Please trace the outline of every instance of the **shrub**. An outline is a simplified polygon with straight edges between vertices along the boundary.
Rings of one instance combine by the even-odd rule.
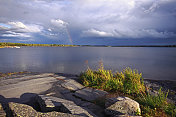
[[[112,74],[111,70],[105,70],[102,68],[98,69],[98,71],[94,71],[89,68],[85,71],[87,72],[81,73],[80,77],[81,79],[81,80],[85,86],[87,86],[95,88],[109,90],[109,91],[112,90],[117,89],[118,83],[118,81],[117,80],[113,78],[113,74]]]
[[[166,104],[167,106],[167,100],[166,100],[168,95],[168,91],[167,93],[164,93],[161,89],[161,87],[158,91],[158,94],[156,96],[152,95],[151,96],[148,92],[147,94],[142,96],[139,101],[144,105],[150,106],[152,108],[163,108]]]
[[[88,68],[85,72],[81,73],[80,78],[82,82],[85,86],[87,86],[95,88],[103,89],[109,91],[118,91],[116,90],[122,91],[122,92],[131,94],[134,93],[138,94],[142,92],[145,92],[145,89],[144,84],[142,79],[142,75],[141,73],[139,74],[137,70],[133,70],[129,68],[124,69],[123,72],[116,72],[114,75],[111,70],[105,70],[102,64],[101,64],[100,68],[96,71],[93,70],[88,67]]]
[[[103,66],[103,64],[101,64],[98,70],[93,70],[88,67],[88,68],[85,72],[81,73],[80,78],[82,82],[85,86],[101,89],[108,91],[119,91],[128,95],[132,96],[132,98],[139,102],[142,110],[142,115],[147,117],[154,116],[168,116],[165,114],[168,114],[174,117],[176,116],[176,106],[173,104],[167,102],[167,98],[169,90],[167,93],[166,93],[161,90],[161,87],[158,91],[158,94],[155,96],[151,95],[148,93],[146,93],[146,88],[145,90],[144,82],[142,78],[142,74],[140,72],[139,74],[137,70],[134,69],[133,71],[132,69],[128,67],[121,72],[116,72],[114,75],[111,70],[105,70]],[[133,94],[137,94],[138,95],[133,95]]]
[[[132,70],[132,69],[128,67],[129,68],[124,69],[123,72],[124,76],[123,81],[123,92],[131,94],[132,93],[137,93],[135,94],[143,93],[145,92],[144,81],[143,83],[142,75],[140,72],[139,74],[137,70]]]
[[[169,91],[166,93],[161,90],[161,87],[158,91],[158,94],[156,96],[152,95],[151,96],[148,92],[147,94],[140,97],[138,98],[140,99],[137,99],[139,103],[143,105],[142,107],[143,111],[143,114],[146,115],[154,115],[154,116],[158,115],[162,116],[160,115],[164,114],[164,112],[172,116],[173,117],[175,117],[176,115],[176,108],[174,104],[170,103],[167,102],[167,98]],[[157,112],[156,110],[157,108]]]
[[[176,108],[175,104],[171,103],[168,104],[164,106],[164,110],[165,112],[173,117],[175,117],[176,115]]]
[[[155,108],[153,109],[148,106],[145,106],[141,105],[142,112],[142,116],[147,117],[168,117],[164,111],[160,109]]]

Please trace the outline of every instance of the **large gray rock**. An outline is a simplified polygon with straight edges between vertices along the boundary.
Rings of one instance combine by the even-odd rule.
[[[53,112],[44,113],[38,112],[35,110],[30,106],[24,104],[20,104],[12,102],[10,102],[9,105],[10,110],[11,110],[13,115],[11,116],[18,117],[81,117],[77,115],[73,115],[65,113],[57,112],[53,111]]]
[[[77,105],[80,105],[85,102],[79,98],[76,98],[74,95],[74,93],[64,93],[66,94],[62,94],[64,95],[64,99],[72,101]]]
[[[89,102],[83,101],[84,103],[83,102],[80,106],[89,110],[95,114],[99,117],[106,117],[104,113],[104,108]]]
[[[41,75],[38,75],[38,77],[33,77],[29,80],[30,79],[25,79],[25,77],[20,78],[20,81],[16,78],[12,80],[8,81],[8,84],[2,86],[0,85],[1,89],[0,87],[0,94],[5,97],[8,98],[13,98],[11,97],[20,98],[21,95],[28,92],[33,93],[39,94],[39,93],[49,90],[51,87],[52,89],[53,84],[58,82],[58,80],[56,78],[48,76],[44,77],[39,77]],[[1,80],[0,82],[2,82]]]
[[[110,106],[105,109],[105,113],[108,115],[114,116],[117,115],[115,116],[120,115],[136,115],[136,113],[141,113],[140,107],[138,102],[135,101],[127,97],[119,97],[117,98],[112,98],[108,99],[105,105],[108,106]],[[111,104],[113,105],[110,105]]]
[[[75,96],[85,100],[90,101],[97,100],[95,99],[101,98],[106,96],[106,94],[109,94],[105,91],[99,90],[91,88],[85,88],[80,90],[79,90],[74,93]]]
[[[17,117],[21,117],[19,116],[24,117],[29,117],[29,116],[33,117],[37,117],[38,115],[37,111],[36,111],[30,106],[22,104],[14,103],[15,102],[10,102],[9,105],[9,107],[13,114],[13,116]]]
[[[0,117],[6,117],[6,114],[0,102]]]
[[[61,84],[61,86],[67,89],[74,91],[79,90],[83,88],[84,88],[84,86],[74,80],[70,79],[69,80],[65,80],[65,82]]]
[[[40,106],[41,110],[45,112],[46,111],[59,111],[74,114],[72,115],[77,115],[90,117],[94,117],[96,116],[92,113],[91,113],[84,109],[79,106],[77,106],[74,102],[59,98],[48,96],[40,95],[37,100],[38,100],[38,102]]]
[[[76,98],[74,95],[74,93],[67,93],[65,94],[64,95],[64,99],[71,100],[72,101],[77,105],[87,110],[89,110],[95,114],[96,115],[100,117],[105,117],[104,113],[104,109],[101,107],[97,105],[96,105],[93,103],[82,100],[80,98]]]

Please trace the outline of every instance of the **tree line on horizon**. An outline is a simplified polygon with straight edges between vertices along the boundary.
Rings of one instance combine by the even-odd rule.
[[[32,44],[22,43],[18,43],[4,42],[0,42],[0,47],[11,46],[36,46],[51,47],[73,47],[80,46],[84,46],[95,47],[93,46],[100,47],[176,47],[176,45],[122,45],[114,46],[100,45],[72,45],[58,44]]]
[[[61,46],[59,47],[68,46],[72,46],[74,45],[70,45],[58,44],[30,44],[22,43],[18,43],[4,42],[0,42],[0,46]]]

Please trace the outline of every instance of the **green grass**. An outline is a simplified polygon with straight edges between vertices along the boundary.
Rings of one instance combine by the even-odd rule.
[[[176,108],[175,104],[171,103],[168,103],[168,104],[164,106],[164,110],[165,112],[173,117],[175,117],[176,115]]]
[[[166,116],[168,115],[174,117],[176,116],[176,108],[174,104],[170,103],[167,102],[167,98],[169,91],[168,92],[164,92],[160,89],[162,89],[161,87],[158,91],[158,94],[154,96],[155,95],[151,95],[148,93],[144,95],[142,95],[136,98],[136,102],[137,100],[141,105],[141,109],[142,107],[143,113],[142,111],[143,116]]]
[[[111,92],[123,92],[121,93],[125,95],[127,94],[131,96],[132,98],[133,99],[140,103],[141,108],[142,112],[142,116],[151,117],[151,116],[156,117],[154,116],[158,117],[160,116],[165,117],[169,116],[174,117],[176,116],[176,108],[175,104],[169,103],[167,102],[167,98],[169,91],[168,92],[164,92],[160,89],[158,90],[158,94],[155,96],[149,94],[146,89],[144,85],[144,82],[142,77],[142,73],[139,73],[135,68],[134,70],[128,67],[126,68],[121,72],[112,73],[112,71],[110,70],[105,70],[103,66],[103,64],[102,63],[98,69],[99,70],[93,70],[88,67],[88,69],[84,72],[80,74],[80,79],[83,84],[84,85],[88,87],[94,87],[92,88],[102,89]]]
[[[141,97],[140,101],[141,99],[141,103],[143,103],[143,104],[151,107],[152,108],[160,108],[164,109],[164,106],[167,105],[167,99],[168,93],[169,92],[165,93],[161,90],[161,87],[158,91],[158,94],[156,96],[150,95],[148,92],[146,95],[142,96]]]
[[[114,75],[111,70],[105,70],[102,64],[101,67],[96,71],[93,70],[88,67],[88,69],[83,73],[81,73],[80,78],[82,82],[85,86],[101,89],[108,91],[121,91],[125,93],[131,94],[135,94],[144,93],[145,91],[144,83],[143,82],[142,76],[141,72],[140,75],[137,70],[133,70],[130,68],[129,67],[125,69],[121,72],[116,72]]]
[[[124,76],[123,80],[122,84],[123,82],[123,92],[125,93],[132,94],[136,93],[137,94],[146,92],[145,91],[144,83],[142,77],[142,73],[138,73],[138,71],[136,70],[132,70],[132,69],[128,67],[129,68],[124,69],[122,73],[120,74]],[[117,72],[116,74],[118,74]]]

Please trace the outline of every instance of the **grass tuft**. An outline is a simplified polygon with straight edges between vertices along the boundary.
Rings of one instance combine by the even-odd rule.
[[[161,89],[161,87],[158,91],[158,93],[155,97],[155,95],[151,95],[148,93],[144,95],[143,95],[139,98],[139,102],[143,104],[143,105],[150,106],[150,108],[163,108],[167,103],[167,98],[169,90],[167,93],[164,93]]]
[[[138,94],[140,93],[144,93],[145,91],[144,83],[142,77],[142,73],[138,73],[138,71],[136,69],[132,70],[131,68],[127,67],[128,68],[124,69],[122,74],[124,74],[123,85],[123,92],[130,94],[133,93],[134,95],[134,93]]]
[[[165,117],[169,116],[174,117],[176,116],[176,108],[175,104],[169,103],[167,102],[167,98],[169,91],[165,93],[166,92],[163,92],[161,88],[158,90],[158,94],[156,96],[148,94],[143,82],[142,73],[139,73],[135,68],[134,70],[128,67],[126,68],[121,72],[117,72],[113,74],[111,70],[105,70],[102,63],[101,63],[99,68],[97,69],[99,70],[93,70],[88,67],[88,69],[84,72],[80,74],[80,78],[83,84],[84,85],[88,87],[94,87],[92,88],[102,89],[107,91],[116,92],[121,92],[122,94],[131,96],[132,98],[133,99],[139,102],[141,107],[142,112],[142,116],[149,117],[154,116],[158,117],[160,116]]]
[[[111,70],[105,70],[103,66],[104,65],[100,65],[99,69],[96,71],[97,70],[93,70],[88,67],[88,68],[85,72],[81,73],[80,78],[82,82],[85,86],[101,89],[103,89],[107,91],[121,91],[125,93],[132,94],[138,94],[142,92],[143,94],[145,91],[145,89],[142,77],[142,74],[137,71],[138,70],[133,70],[130,68],[129,67],[125,69],[121,72],[116,72],[114,75]]]

